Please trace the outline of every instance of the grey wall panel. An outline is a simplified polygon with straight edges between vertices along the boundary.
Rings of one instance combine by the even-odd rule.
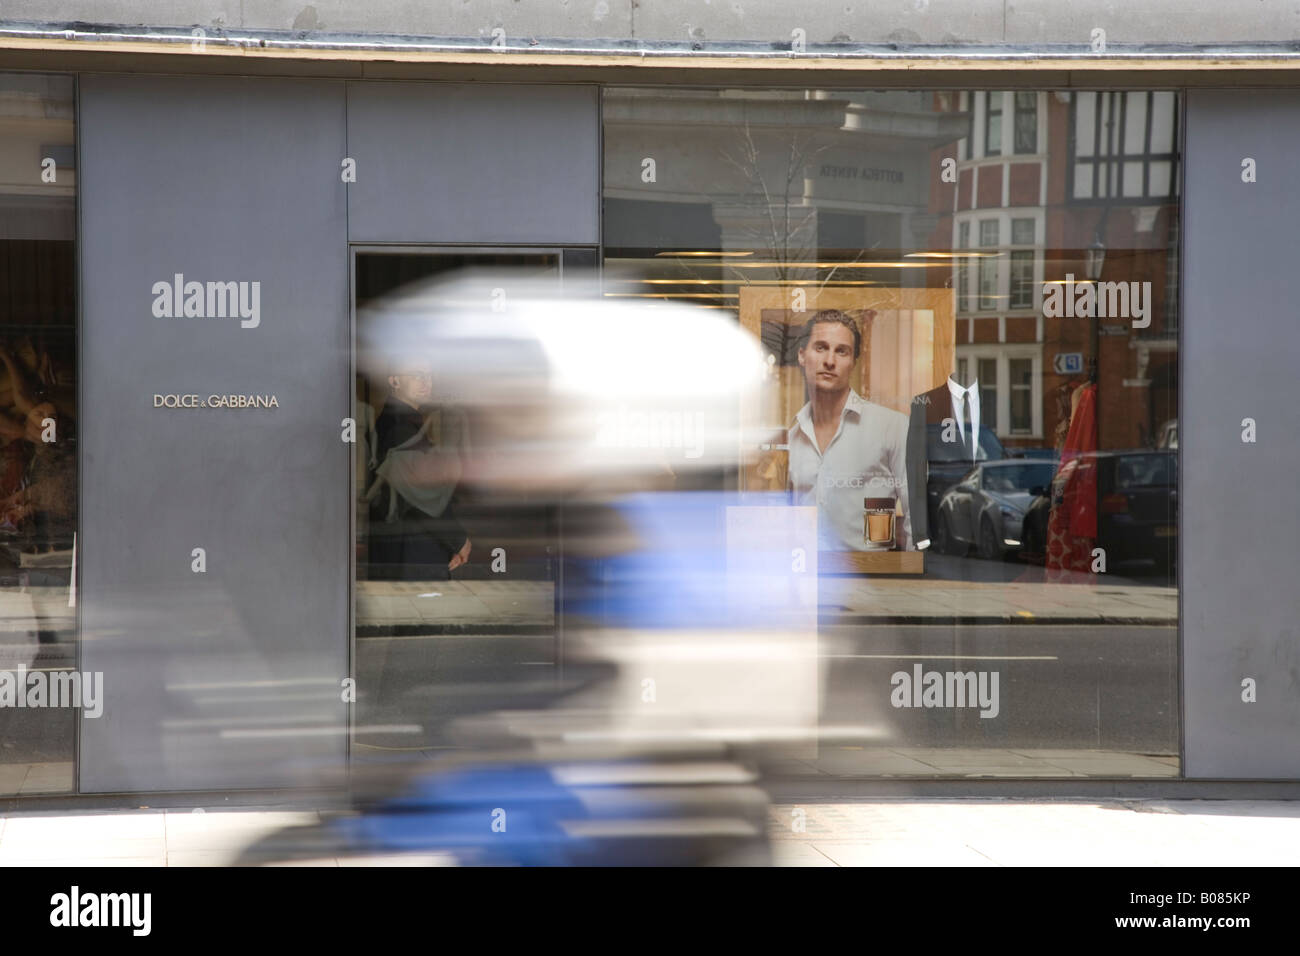
[[[348,87],[348,150],[357,163],[357,182],[349,186],[350,238],[354,241],[479,243],[595,244],[598,235],[600,155],[597,90],[587,86],[535,86],[352,82]]]
[[[1185,317],[1182,395],[1182,569],[1186,776],[1300,778],[1300,593],[1295,556],[1300,537],[1300,511],[1294,502],[1300,466],[1300,432],[1295,408],[1297,348],[1295,238],[1300,216],[1300,181],[1295,174],[1295,157],[1300,151],[1300,93],[1197,92],[1188,95],[1185,183]],[[1257,162],[1257,183],[1242,182],[1242,160]],[[1257,442],[1242,442],[1242,420],[1257,422]],[[1243,702],[1243,679],[1257,683],[1257,702]]]
[[[344,754],[346,716],[339,689],[348,661],[350,447],[340,440],[340,422],[350,409],[349,325],[345,190],[339,175],[345,132],[343,82],[87,75],[81,82],[82,320],[82,502],[80,547],[84,670],[105,672],[104,716],[82,720],[80,782],[83,791],[264,787],[303,783]],[[260,281],[260,324],[246,329],[239,318],[156,317],[154,285],[178,275],[197,282]],[[278,408],[155,408],[153,395],[275,395]],[[206,549],[206,573],[192,570],[194,548]]]

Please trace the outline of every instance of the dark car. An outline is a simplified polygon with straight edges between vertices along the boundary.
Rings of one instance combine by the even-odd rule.
[[[944,553],[964,553],[972,545],[976,546],[981,557],[994,560],[1021,548],[1024,516],[1036,493],[1051,481],[1056,468],[1051,461],[1027,459],[1006,459],[980,463],[944,494],[940,502],[934,537],[935,548]]]
[[[932,538],[936,530],[940,501],[945,493],[960,481],[970,470],[975,463],[963,455],[962,445],[943,441],[942,434],[944,426],[940,424],[927,425],[927,442],[928,472],[926,501]],[[979,457],[981,461],[1003,460],[1007,457],[1007,452],[994,432],[987,425],[981,425],[979,439]]]
[[[1176,564],[1177,544],[1177,456],[1175,452],[1156,450],[1129,450],[1092,453],[1070,461],[1060,468],[1050,485],[1036,490],[1039,494],[1026,512],[1023,528],[1024,541],[1023,550],[1025,558],[1040,564],[1045,560],[1048,522],[1051,508],[1061,503],[1065,484],[1081,463],[1093,463],[1097,469],[1097,504],[1098,546],[1104,550],[1109,571],[1122,564],[1141,564],[1154,567],[1160,573],[1170,573]]]

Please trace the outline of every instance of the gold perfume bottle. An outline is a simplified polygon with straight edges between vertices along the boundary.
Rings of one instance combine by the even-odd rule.
[[[893,550],[895,543],[896,499],[891,497],[866,497],[864,501],[864,543],[872,550]]]

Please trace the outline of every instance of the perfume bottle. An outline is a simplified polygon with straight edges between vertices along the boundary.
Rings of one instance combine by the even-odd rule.
[[[864,542],[870,550],[892,550],[895,544],[896,499],[891,497],[866,497],[864,501]]]

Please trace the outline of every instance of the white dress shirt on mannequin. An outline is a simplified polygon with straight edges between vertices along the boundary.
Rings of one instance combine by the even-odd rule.
[[[963,388],[950,376],[947,382],[952,399],[953,409],[958,430],[964,446],[972,450],[972,461],[978,458],[980,419],[980,401],[978,379],[967,388]],[[968,445],[965,428],[969,422],[972,439]],[[969,412],[962,406],[969,403]]]

